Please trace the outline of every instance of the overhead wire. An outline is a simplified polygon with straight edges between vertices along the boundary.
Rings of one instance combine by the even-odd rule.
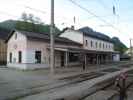
[[[29,9],[33,11],[43,13],[41,14],[46,14],[48,12],[45,11],[41,11],[43,10],[38,9],[25,5],[20,5],[23,6],[25,8]],[[73,21],[72,20],[65,17],[58,16],[55,18],[62,18],[68,20],[69,23],[73,23]],[[65,22],[61,22],[61,26],[62,25],[68,24]],[[73,19],[73,18],[72,17],[72,19]],[[79,23],[78,22],[78,24],[79,24]],[[80,25],[81,25],[81,24],[80,23]]]
[[[120,33],[121,31],[113,25],[100,17],[95,14],[86,8],[82,6],[73,0],[69,0],[70,2],[77,6],[81,9],[87,12],[87,13],[92,15],[98,19],[111,27],[116,30]]]
[[[24,7],[29,9],[32,10],[36,11],[37,12],[41,12],[41,13],[45,14],[47,13],[39,9],[34,8],[29,6],[23,5]]]

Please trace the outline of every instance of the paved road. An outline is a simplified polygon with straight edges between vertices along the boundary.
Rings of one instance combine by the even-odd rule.
[[[121,69],[119,68],[111,69],[114,67],[116,67],[116,65],[108,65],[108,68],[107,66],[103,66],[99,67],[100,66],[94,66],[90,67],[85,71],[78,67],[79,68],[72,68],[56,69],[56,73],[55,73],[54,77],[51,77],[50,73],[49,75],[49,70],[44,70],[28,71],[24,71],[16,70],[5,68],[0,68],[0,100],[4,100],[8,98],[10,98],[13,100],[17,98],[23,98],[23,96],[27,96],[39,93],[46,91],[47,91],[54,88],[54,89],[67,86],[69,84],[73,85],[78,82],[82,82],[82,81],[90,79],[95,78],[98,76],[102,75],[103,74],[99,74],[100,69],[101,70],[105,70],[101,73],[110,73],[110,71],[116,71],[116,69]],[[111,68],[109,71],[104,69],[108,69]],[[95,74],[94,70],[95,71],[97,72]],[[92,70],[93,72],[91,72]],[[92,74],[89,74],[90,73]]]

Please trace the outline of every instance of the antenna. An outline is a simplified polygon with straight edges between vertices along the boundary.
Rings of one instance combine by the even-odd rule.
[[[76,17],[74,15],[73,20],[73,28],[75,28],[76,24]]]

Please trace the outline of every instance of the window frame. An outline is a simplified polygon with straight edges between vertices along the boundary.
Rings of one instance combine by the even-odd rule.
[[[95,44],[96,48],[98,48],[98,43],[96,41]]]
[[[35,63],[40,64],[42,61],[42,51],[38,51],[40,50],[36,51],[35,52]],[[37,56],[37,54],[38,54],[38,55]]]
[[[93,41],[91,39],[91,47],[93,47]]]
[[[18,51],[18,63],[22,63],[22,51]]]
[[[88,40],[85,40],[85,44],[87,47],[88,43]]]
[[[12,52],[10,52],[9,55],[9,62],[12,63]]]
[[[101,48],[101,41],[99,44],[99,48]]]
[[[103,42],[103,50],[105,46]]]
[[[15,40],[17,40],[17,33],[15,33]]]

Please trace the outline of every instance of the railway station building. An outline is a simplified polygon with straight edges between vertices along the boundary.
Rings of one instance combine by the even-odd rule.
[[[86,65],[93,64],[102,64],[111,62],[115,61],[119,61],[119,53],[115,51],[114,50],[114,46],[110,38],[110,37],[107,36],[101,33],[93,31],[90,27],[85,27],[78,30],[75,30],[71,28],[67,28],[63,30],[63,31],[60,35],[55,37],[55,48],[54,46],[55,54],[55,67],[66,67],[79,65],[84,61]],[[7,43],[7,66],[10,67],[27,70],[33,69],[44,68],[49,68],[50,62],[50,38],[49,34],[45,33],[37,33],[22,31],[17,30],[13,30],[6,41]]]

